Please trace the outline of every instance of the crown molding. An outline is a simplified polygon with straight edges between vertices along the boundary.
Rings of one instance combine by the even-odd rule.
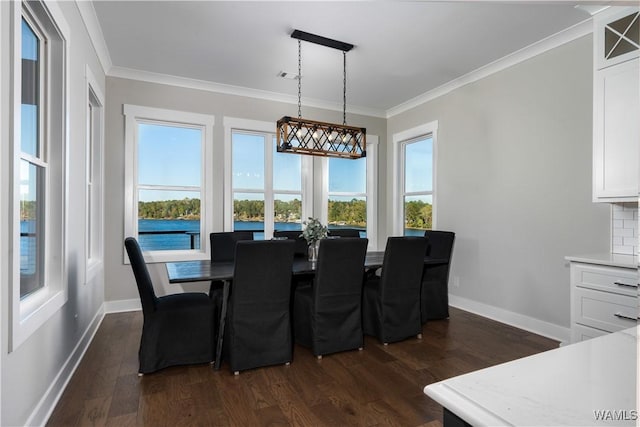
[[[105,40],[98,20],[92,2],[81,0],[75,2],[106,76],[115,77],[213,92],[254,98],[297,105],[297,96],[218,83],[120,67],[113,66]],[[463,86],[481,79],[591,33],[592,29],[592,19],[590,18],[582,22],[466,74],[387,110],[360,106],[348,106],[348,113],[388,119],[446,94]],[[306,106],[341,112],[343,108],[342,104],[304,97],[302,103]]]
[[[298,100],[296,96],[261,90],[200,80],[121,67],[113,66],[109,71],[108,76],[154,83],[181,87],[206,91],[254,98],[297,105]],[[343,104],[334,103],[316,99],[304,98],[302,100],[304,106],[333,110],[343,112]],[[386,113],[384,110],[355,106],[348,106],[348,114],[358,114],[382,118],[386,118]]]
[[[489,76],[503,70],[555,48],[589,34],[593,31],[592,19],[590,18],[584,21],[526,47],[444,84],[436,88],[389,109],[386,112],[387,119],[451,92],[463,86]]]
[[[87,31],[92,44],[105,74],[106,75],[112,66],[112,62],[110,56],[104,37],[104,36],[93,6],[93,2],[84,0],[76,0],[75,3]]]

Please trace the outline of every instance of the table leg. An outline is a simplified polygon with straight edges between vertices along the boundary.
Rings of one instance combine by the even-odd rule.
[[[230,281],[226,279],[223,283],[223,297],[220,315],[218,338],[216,348],[216,354],[214,368],[215,370],[219,370],[221,365],[222,353],[223,340],[225,327],[227,308],[228,299],[230,286]]]

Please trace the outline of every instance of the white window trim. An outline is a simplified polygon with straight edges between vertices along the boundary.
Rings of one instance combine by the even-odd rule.
[[[44,154],[50,163],[53,155],[60,155],[60,182],[51,183],[51,178],[47,176],[45,199],[51,198],[51,185],[62,185],[62,198],[60,212],[52,212],[47,199],[45,203],[45,230],[58,229],[60,241],[51,242],[52,237],[45,237],[45,287],[20,300],[20,238],[14,238],[10,263],[10,312],[11,326],[9,344],[9,352],[13,351],[23,343],[66,303],[68,296],[66,255],[68,222],[68,190],[69,98],[70,91],[69,78],[71,45],[70,40],[70,28],[56,2],[40,2],[33,5],[27,5],[20,2],[10,2],[10,16],[13,30],[10,57],[11,64],[10,83],[12,94],[10,129],[13,141],[12,152],[12,207],[10,215],[12,237],[19,235],[20,225],[19,202],[19,179],[16,178],[20,167],[21,96],[17,92],[21,86],[21,24],[23,8],[37,8],[43,12],[34,12],[33,15],[46,14],[61,39],[61,49],[62,58],[60,62],[62,77],[62,122],[54,122],[51,116],[50,107],[45,109],[48,125],[41,130],[49,135],[54,125],[62,131],[61,153],[52,153],[51,143],[47,142],[44,147]],[[45,102],[50,103],[51,97],[50,93],[53,82],[47,80],[45,88],[49,93]],[[47,43],[46,56],[51,59],[53,43]],[[52,79],[51,73],[46,73],[46,79]],[[55,82],[57,88],[60,82]]]
[[[402,201],[403,190],[404,162],[402,150],[403,143],[421,136],[431,136],[433,145],[433,149],[432,182],[433,186],[432,197],[432,227],[436,230],[437,218],[437,205],[436,201],[437,193],[437,186],[436,182],[437,174],[437,137],[438,121],[433,121],[393,134],[392,137],[392,187],[393,195],[391,206],[392,211],[391,214],[392,222],[391,227],[392,235],[401,237],[404,233],[403,208],[403,199]]]
[[[142,120],[189,125],[202,128],[203,134],[203,143],[201,163],[201,219],[200,250],[148,251],[144,252],[145,261],[151,263],[190,260],[202,260],[210,258],[209,247],[207,241],[213,222],[213,201],[210,195],[213,189],[213,128],[215,124],[215,117],[211,115],[150,107],[124,104],[123,111],[125,118],[125,223],[125,236],[138,236],[137,207],[137,194],[135,190],[137,186],[137,142],[138,122]],[[123,253],[124,264],[130,263],[127,255]]]
[[[223,117],[224,135],[224,214],[223,231],[233,231],[233,199],[232,158],[232,137],[233,131],[241,131],[267,133],[275,135],[275,122],[270,122],[231,117]],[[302,176],[302,185],[301,189],[302,197],[301,215],[303,219],[311,215],[313,208],[313,200],[312,159],[307,156],[302,156],[301,172]],[[264,193],[265,201],[265,239],[271,238],[273,234],[273,209],[269,210],[267,200],[273,200],[273,186],[265,186],[265,191],[235,189],[239,192],[256,193]],[[273,181],[273,167],[272,150],[265,150],[265,183]],[[279,191],[278,194],[286,194],[286,191]],[[271,140],[268,143],[270,147]]]
[[[378,246],[378,217],[377,213],[378,201],[378,155],[379,137],[376,135],[367,135],[366,152],[366,188],[367,210],[367,223],[366,230],[368,241],[368,251],[376,251]],[[318,194],[321,194],[320,207],[320,212],[317,212],[317,216],[323,224],[328,224],[328,200],[329,196],[328,185],[328,160],[326,157],[321,159],[320,163],[321,173],[321,187],[317,188]]]
[[[98,224],[94,224],[94,221],[89,222],[90,206],[92,202],[89,198],[88,190],[85,199],[86,222],[92,224],[91,230],[87,230],[87,234],[91,233],[91,238],[97,240],[97,246],[100,252],[91,258],[88,237],[85,241],[85,259],[86,261],[85,284],[89,282],[102,272],[104,244],[104,158],[105,113],[104,110],[105,98],[96,78],[89,65],[85,65],[85,100],[88,104],[91,90],[97,99],[100,108],[99,115],[100,128],[98,134],[99,141],[97,143],[98,152],[96,154],[96,144],[93,148],[93,155],[98,157],[99,164],[98,189],[98,206],[95,206],[99,212],[98,217]],[[85,121],[87,126],[85,150],[87,148],[87,144],[91,143],[94,136],[89,134],[90,130],[89,122],[91,119],[89,111],[87,107]],[[89,149],[86,154],[85,182],[88,182],[90,170],[89,162],[93,162],[89,155]]]

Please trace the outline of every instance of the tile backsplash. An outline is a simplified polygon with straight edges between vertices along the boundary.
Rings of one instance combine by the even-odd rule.
[[[619,254],[638,254],[639,246],[638,241],[639,237],[638,230],[638,203],[632,202],[627,203],[617,203],[612,205],[612,252]]]

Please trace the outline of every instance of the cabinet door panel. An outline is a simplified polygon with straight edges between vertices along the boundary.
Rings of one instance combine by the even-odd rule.
[[[638,143],[640,136],[640,94],[638,58],[630,61],[596,72],[594,90],[594,201],[637,200],[638,190]]]

